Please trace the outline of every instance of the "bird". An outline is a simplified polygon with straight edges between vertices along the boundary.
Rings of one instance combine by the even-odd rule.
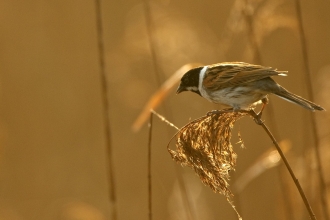
[[[275,68],[241,62],[225,62],[197,67],[189,70],[182,76],[180,84],[176,92],[178,94],[185,91],[191,91],[203,97],[209,101],[217,104],[221,104],[230,107],[233,111],[246,110],[253,108],[258,104],[264,103],[262,104],[261,113],[268,102],[268,95],[273,94],[285,100],[298,105],[306,109],[313,111],[324,111],[324,108],[287,90],[273,80],[272,76],[287,76],[287,71],[279,71]]]

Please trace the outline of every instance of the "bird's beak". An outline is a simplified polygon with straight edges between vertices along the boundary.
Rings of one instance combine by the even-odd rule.
[[[186,88],[184,87],[180,84],[176,92],[176,94],[178,94],[184,91],[186,91]]]

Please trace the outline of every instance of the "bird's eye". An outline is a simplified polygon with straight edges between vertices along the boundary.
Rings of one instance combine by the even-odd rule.
[[[187,84],[189,83],[189,79],[188,78],[184,78],[183,81],[186,85]]]

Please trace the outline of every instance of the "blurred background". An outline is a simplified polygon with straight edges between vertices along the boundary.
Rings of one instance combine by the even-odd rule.
[[[276,77],[277,82],[292,92],[311,99],[308,87],[309,78],[306,73],[310,72],[314,101],[325,108],[330,110],[330,13],[330,1],[258,0],[214,1],[163,0],[143,1],[130,0],[122,1],[85,1],[69,0],[51,1],[35,0],[31,1],[1,0],[0,5],[1,31],[0,42],[0,219],[7,220],[98,220],[113,219],[113,210],[117,213],[116,219],[148,219],[148,175],[147,168],[148,126],[142,123],[141,130],[133,132],[132,125],[150,98],[173,73],[187,63],[197,62],[207,64],[229,61],[241,61],[270,66],[289,71],[288,77]],[[308,213],[288,172],[272,151],[272,143],[263,130],[247,117],[237,122],[233,131],[232,143],[238,155],[236,171],[231,173],[230,187],[235,195],[233,201],[243,219],[263,220],[292,219],[309,219]],[[265,122],[285,149],[286,155],[305,192],[318,219],[328,219],[330,208],[325,201],[330,199],[330,188],[329,111],[313,113],[271,95],[270,104],[263,115]],[[173,162],[166,147],[176,130],[154,117],[152,131],[152,207],[153,219],[165,220],[186,219],[194,220],[237,219],[236,214],[223,196],[215,193],[209,188],[203,185],[194,172]],[[175,96],[175,84],[156,110],[174,124],[179,127],[213,109],[221,108],[192,93],[185,93]],[[99,48],[100,35],[103,40],[109,118],[113,184],[109,182],[109,157],[107,148],[103,92]],[[319,167],[315,155],[315,145],[319,145],[324,182],[320,183]],[[115,191],[116,200],[112,203],[108,197],[111,185]],[[240,148],[238,132],[244,141],[245,148]],[[98,21],[102,21],[103,35],[98,28]],[[99,2],[101,11],[96,10]]]

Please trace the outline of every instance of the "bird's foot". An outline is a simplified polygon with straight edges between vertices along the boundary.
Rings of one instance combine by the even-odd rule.
[[[263,124],[265,122],[261,119],[262,113],[262,112],[261,110],[258,114],[254,113],[256,117],[254,117],[254,121],[259,125]]]

